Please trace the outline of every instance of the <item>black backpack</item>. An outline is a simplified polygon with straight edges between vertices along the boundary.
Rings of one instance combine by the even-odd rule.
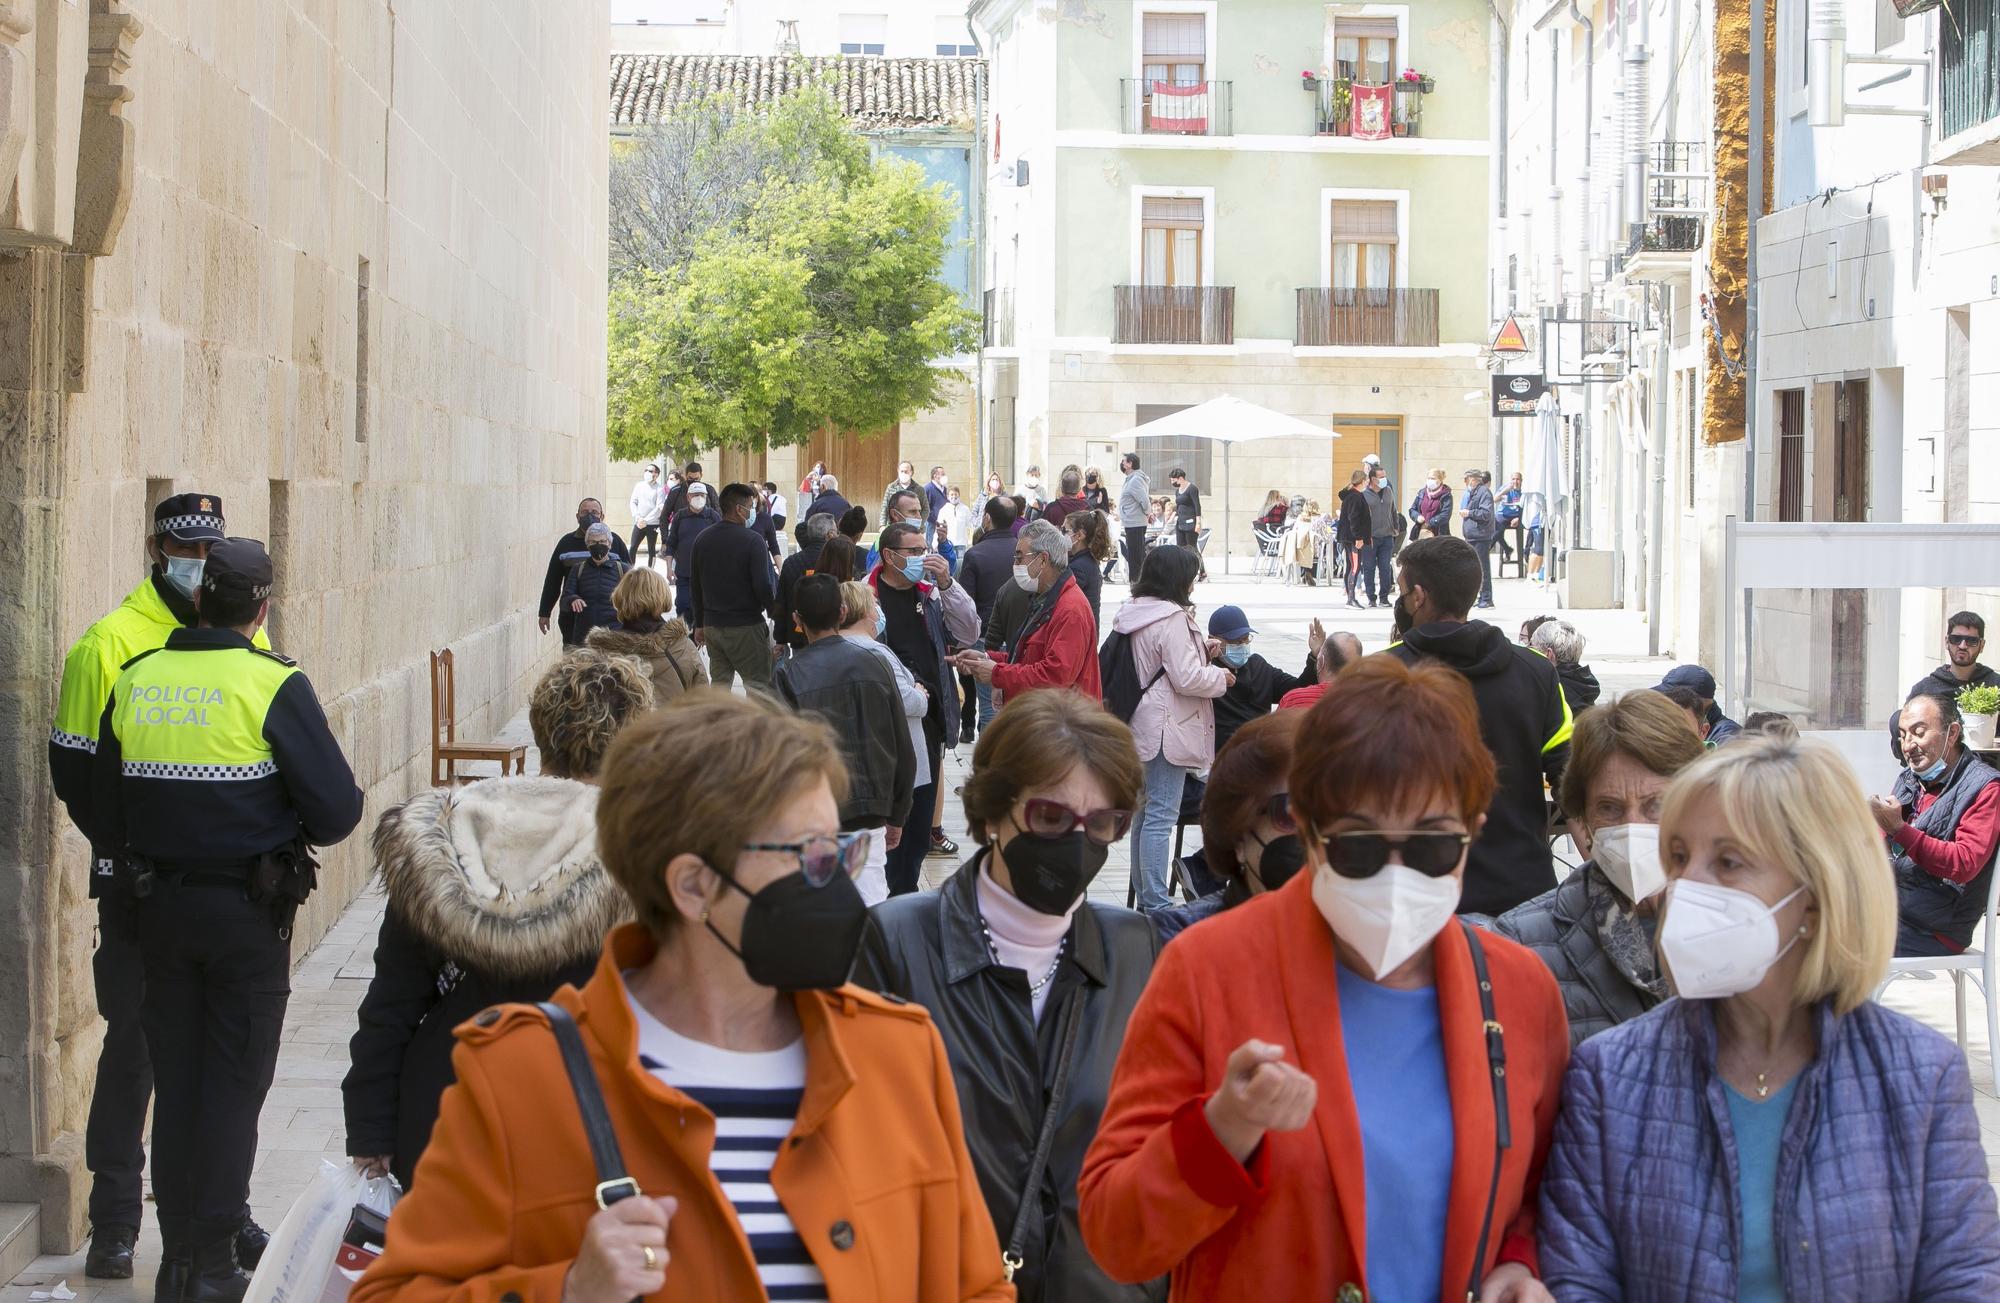
[[[1140,682],[1129,634],[1114,630],[1104,641],[1100,649],[1100,676],[1103,702],[1106,709],[1117,718],[1129,724],[1144,696],[1166,672],[1163,665],[1145,684]]]

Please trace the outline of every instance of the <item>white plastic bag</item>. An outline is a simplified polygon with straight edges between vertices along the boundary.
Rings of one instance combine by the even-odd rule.
[[[352,1162],[323,1162],[314,1180],[294,1203],[268,1244],[246,1294],[244,1303],[317,1303],[327,1287],[349,1223],[357,1206],[370,1208],[386,1217],[401,1192],[392,1177],[366,1177]]]

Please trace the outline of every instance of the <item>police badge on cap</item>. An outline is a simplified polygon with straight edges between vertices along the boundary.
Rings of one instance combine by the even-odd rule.
[[[168,536],[184,544],[221,542],[225,537],[225,525],[220,498],[212,494],[184,493],[163,499],[155,508],[153,530],[154,536]]]
[[[272,563],[262,543],[249,538],[225,538],[211,548],[201,581],[203,591],[228,597],[249,599],[261,602],[270,596],[274,588]]]

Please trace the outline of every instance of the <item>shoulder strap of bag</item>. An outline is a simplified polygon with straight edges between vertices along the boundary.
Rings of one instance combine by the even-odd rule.
[[[594,1195],[600,1209],[641,1193],[637,1182],[627,1174],[621,1151],[594,1070],[576,1024],[566,1009],[552,1002],[540,1002],[537,1007],[546,1016],[559,1047],[589,1143],[598,1179]]]
[[[1036,1145],[1022,1188],[1014,1222],[1003,1256],[1004,1277],[1011,1283],[1017,1270],[1025,1264],[1023,1253],[1031,1220],[1040,1212],[1040,1183],[1049,1158],[1059,1114],[1066,1092],[1081,1020],[1082,985],[1071,988],[1060,1015],[1063,1019],[1056,1071],[1041,1123]]]
[[[1504,1030],[1496,1015],[1492,983],[1477,928],[1461,920],[1478,985],[1489,1064],[1495,1115],[1495,1148],[1490,1186],[1466,1293],[1468,1303],[1475,1303],[1478,1296],[1495,1207],[1504,1151],[1511,1147],[1511,1129],[1508,1106]]]

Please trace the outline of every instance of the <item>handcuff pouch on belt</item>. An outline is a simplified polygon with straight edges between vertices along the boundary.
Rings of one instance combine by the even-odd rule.
[[[317,885],[317,864],[303,839],[297,839],[286,845],[260,855],[255,862],[247,887],[247,895],[252,902],[270,905],[281,935],[288,939],[299,907],[305,902]]]

